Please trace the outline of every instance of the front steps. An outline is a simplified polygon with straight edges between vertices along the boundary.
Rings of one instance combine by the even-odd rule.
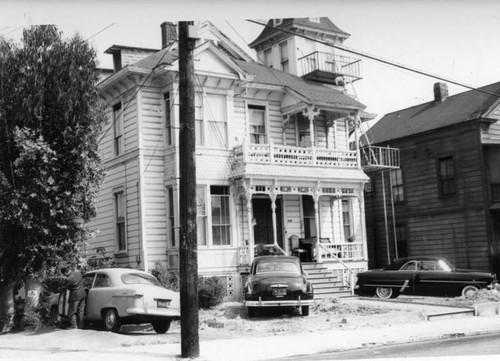
[[[307,263],[303,262],[302,266],[307,275],[308,280],[311,282],[314,290],[314,300],[320,300],[326,298],[338,298],[352,296],[349,287],[342,284],[342,280],[334,276],[331,271],[321,264],[311,262]]]

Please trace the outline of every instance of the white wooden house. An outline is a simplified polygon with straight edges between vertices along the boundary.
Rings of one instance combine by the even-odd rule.
[[[241,294],[242,283],[258,244],[271,245],[285,253],[298,255],[307,263],[321,263],[327,271],[343,277],[367,268],[367,259],[363,191],[364,184],[368,179],[362,169],[360,152],[350,146],[350,133],[362,119],[364,106],[345,91],[344,85],[360,78],[359,61],[335,53],[334,49],[288,32],[282,32],[279,27],[332,42],[341,42],[349,36],[326,18],[308,19],[274,19],[251,45],[265,62],[255,61],[210,22],[199,24],[195,52],[196,112],[196,161],[198,256],[199,274],[225,278],[229,297]],[[165,23],[161,25],[164,47],[160,50],[113,46],[107,52],[114,56],[115,72],[100,83],[100,94],[106,103],[109,123],[99,145],[107,172],[97,205],[97,216],[91,225],[100,232],[88,247],[89,252],[98,245],[113,253],[117,265],[151,270],[156,262],[166,262],[170,268],[178,268],[179,222],[179,122],[178,59],[175,24]]]

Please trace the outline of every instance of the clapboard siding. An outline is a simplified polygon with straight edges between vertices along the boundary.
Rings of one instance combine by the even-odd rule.
[[[500,106],[495,107],[488,116],[491,119],[496,119],[497,121],[488,127],[482,127],[481,138],[483,144],[500,144]]]
[[[408,237],[408,255],[441,255],[449,258],[459,267],[476,267],[483,268],[489,263],[488,246],[488,227],[485,206],[485,199],[478,123],[470,122],[458,126],[442,129],[438,132],[413,137],[391,143],[390,146],[400,149],[401,165],[404,181],[404,202],[394,204],[396,225],[406,225]],[[370,246],[370,256],[378,259],[372,266],[384,266],[387,262],[387,241],[394,258],[394,239],[389,171],[384,173],[386,194],[386,209],[388,216],[388,241],[386,237],[385,228],[382,185],[382,173],[374,174],[376,193],[365,197],[367,226],[374,231],[369,242],[376,245],[376,250]],[[455,163],[456,194],[449,196],[440,196],[438,181],[438,158],[453,156]]]

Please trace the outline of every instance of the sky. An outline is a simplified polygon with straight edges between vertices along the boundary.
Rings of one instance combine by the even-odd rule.
[[[66,38],[78,32],[95,47],[101,67],[112,68],[112,57],[103,52],[114,44],[159,49],[161,45],[160,24],[165,21],[210,21],[241,46],[254,40],[263,28],[244,19],[265,20],[272,18],[305,17],[326,16],[341,29],[352,36],[343,44],[351,49],[473,87],[479,87],[500,81],[500,41],[496,37],[500,32],[500,2],[493,0],[422,0],[418,1],[396,0],[230,0],[133,0],[13,0],[0,0],[0,35],[18,42],[22,35],[22,27],[41,24],[56,24]],[[359,101],[367,106],[366,110],[379,116],[425,102],[433,100],[433,84],[441,80],[420,75],[361,57],[362,61],[363,79],[354,83],[354,89]],[[450,95],[469,89],[449,84]]]

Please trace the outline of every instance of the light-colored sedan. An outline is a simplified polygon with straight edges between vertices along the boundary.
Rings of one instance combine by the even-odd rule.
[[[82,278],[87,295],[84,320],[92,322],[101,321],[105,330],[117,332],[123,324],[134,324],[151,323],[157,333],[167,333],[172,320],[180,319],[180,300],[179,293],[165,288],[159,283],[155,277],[148,273],[140,270],[117,268],[109,268],[88,272]],[[66,294],[63,292],[59,298],[59,314],[63,315],[67,313],[66,303],[64,299]]]

